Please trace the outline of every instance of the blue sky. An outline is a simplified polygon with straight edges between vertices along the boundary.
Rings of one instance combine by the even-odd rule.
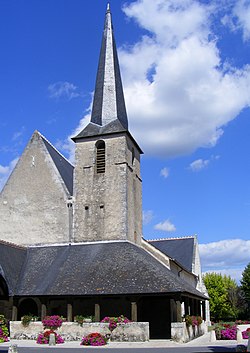
[[[118,48],[130,128],[131,132],[145,153],[142,160],[144,235],[146,239],[198,235],[203,270],[224,272],[239,280],[241,272],[250,260],[250,138],[250,0],[207,1],[179,0],[114,0],[110,1],[116,42]],[[69,138],[87,123],[92,99],[107,1],[101,0],[0,0],[0,43],[1,47],[0,64],[0,188],[2,187],[33,132],[36,128],[67,157],[73,160],[73,146]]]

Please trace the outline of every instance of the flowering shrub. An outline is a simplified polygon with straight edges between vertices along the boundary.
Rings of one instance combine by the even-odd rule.
[[[50,334],[54,334],[55,336],[55,342],[56,344],[60,344],[64,343],[64,339],[58,334],[52,330],[47,330],[43,333],[39,334],[37,339],[36,343],[41,344],[48,344],[49,342],[49,338]]]
[[[224,329],[226,330],[221,330],[221,339],[224,340],[236,340],[237,338],[237,326],[233,326],[229,328]]]
[[[5,315],[0,315],[0,325],[6,325],[7,321],[4,316]]]
[[[0,343],[7,342],[8,340],[8,333],[9,335],[8,331],[7,326],[3,325],[1,325],[0,328]]]
[[[61,327],[62,324],[64,320],[61,316],[55,315],[51,316],[46,316],[42,321],[43,325],[45,329],[49,329],[54,330],[60,327]]]
[[[0,315],[0,343],[7,342],[9,340],[8,337],[9,334],[7,326],[7,321],[3,315]]]
[[[219,340],[236,340],[237,338],[237,324],[236,326],[235,322],[232,322],[224,323],[220,322],[214,325],[213,324],[216,335],[216,339]]]
[[[122,323],[126,323],[124,324],[131,322],[130,320],[122,315],[118,317],[106,317],[100,321],[103,323],[109,323],[109,327],[110,331],[112,331],[116,328],[118,324]]]
[[[38,321],[39,317],[38,319],[38,316],[35,316],[31,314],[27,314],[29,315],[24,315],[21,319],[22,325],[25,327],[29,326],[30,322],[33,321]]]
[[[199,316],[191,316],[187,315],[185,318],[185,320],[187,327],[192,326],[192,327],[199,326],[202,322],[202,318]]]
[[[248,329],[242,332],[242,338],[244,339],[248,339],[250,336],[250,328],[246,328]]]
[[[81,326],[84,324],[82,323],[88,322],[92,322],[93,320],[93,316],[86,316],[80,315],[76,315],[74,318],[74,322],[76,322]]]
[[[82,338],[81,345],[90,346],[99,346],[106,345],[107,343],[107,338],[99,333],[92,333],[90,334],[89,334],[85,337]]]

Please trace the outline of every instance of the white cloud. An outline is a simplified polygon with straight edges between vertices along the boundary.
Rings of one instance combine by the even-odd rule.
[[[147,154],[167,156],[174,156],[190,153],[200,147],[211,147],[215,145],[222,134],[224,126],[238,115],[242,109],[250,105],[250,66],[238,69],[223,65],[212,28],[210,14],[216,10],[206,4],[191,0],[139,0],[125,6],[124,10],[128,17],[132,18],[149,33],[131,47],[123,47],[120,51],[119,56],[123,74],[124,88],[131,132]]]
[[[167,220],[166,220],[155,225],[154,228],[154,229],[168,232],[172,232],[176,231],[176,229],[175,225],[171,223],[169,219]]]
[[[190,164],[189,168],[193,171],[195,172],[200,171],[208,166],[209,162],[209,160],[207,160],[199,159],[194,161]]]
[[[169,169],[166,167],[164,167],[160,172],[160,176],[164,176],[162,177],[167,178],[169,175]]]
[[[207,244],[200,244],[199,249],[202,265],[208,269],[213,269],[220,270],[226,268],[232,268],[235,266],[239,266],[241,267],[250,262],[250,240],[234,239],[228,239],[216,242],[212,242]]]
[[[250,261],[250,240],[236,239],[229,239],[220,241],[203,244],[199,244],[199,250],[203,272],[203,274],[212,272],[224,274],[230,276],[240,283],[241,275],[243,271],[247,265]]]
[[[189,169],[194,172],[198,172],[206,168],[211,162],[219,159],[221,157],[218,155],[212,155],[209,159],[203,160],[205,159],[198,159],[189,164]]]
[[[78,92],[77,91],[78,88],[72,83],[66,81],[64,82],[59,81],[48,86],[49,96],[51,98],[59,99],[60,98],[67,98],[65,99],[70,100],[72,99],[80,96],[80,93]]]
[[[241,1],[237,1],[234,11],[235,16],[237,16],[238,21],[237,21],[239,25],[243,32],[243,39],[245,40],[249,40],[250,38],[250,4],[249,0],[239,0]]]
[[[6,182],[8,178],[15,166],[19,158],[15,158],[15,159],[11,161],[9,165],[5,166],[0,165],[0,191],[1,191]]]
[[[230,276],[233,280],[234,278],[239,285],[242,277],[242,272],[243,272],[245,267],[240,267],[242,268],[230,268],[217,270],[209,271],[205,271],[201,274],[205,275],[207,273],[217,273],[223,275]]]
[[[143,224],[146,225],[150,223],[152,221],[153,217],[153,211],[151,210],[146,210],[148,211],[143,211]]]

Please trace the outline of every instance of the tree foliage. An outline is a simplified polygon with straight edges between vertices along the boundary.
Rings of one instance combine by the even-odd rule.
[[[203,276],[203,280],[207,289],[210,299],[210,306],[211,318],[215,320],[224,319],[237,319],[238,310],[238,287],[236,281],[229,276],[219,274],[215,273],[208,273]]]
[[[243,293],[246,304],[246,308],[245,311],[247,316],[250,317],[250,262],[245,268],[242,274],[241,285],[241,289]]]
[[[247,301],[250,301],[250,263],[249,263],[244,270],[242,274],[241,285],[242,290]]]

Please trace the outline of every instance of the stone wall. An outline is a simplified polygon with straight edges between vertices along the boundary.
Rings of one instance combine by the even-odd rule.
[[[206,323],[203,322],[200,326],[191,327],[193,326],[187,327],[185,322],[173,322],[171,325],[171,338],[175,341],[182,343],[188,342],[189,341],[197,337],[202,335],[207,332],[207,327]]]
[[[0,195],[0,228],[1,230],[0,239],[20,245],[28,245],[50,243],[61,243],[69,241],[69,210],[67,206],[67,201],[69,194],[55,165],[44,144],[43,137],[36,131],[29,142],[7,182]]]
[[[149,340],[149,322],[132,322],[125,324],[120,324],[113,330],[110,338],[112,341],[129,342],[144,342]],[[66,322],[56,331],[67,341],[74,341],[81,340],[83,336],[85,336],[90,333],[97,332],[103,334],[103,335],[110,334],[109,325],[108,323],[83,323],[82,326],[77,323],[71,322]],[[41,322],[31,322],[26,328],[22,325],[21,321],[10,321],[10,339],[28,339],[33,340],[37,338],[38,334],[43,332],[43,326]]]

